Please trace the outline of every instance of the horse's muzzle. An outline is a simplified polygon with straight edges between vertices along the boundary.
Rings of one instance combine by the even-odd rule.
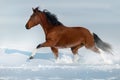
[[[30,29],[28,25],[27,24],[25,25],[26,29]]]

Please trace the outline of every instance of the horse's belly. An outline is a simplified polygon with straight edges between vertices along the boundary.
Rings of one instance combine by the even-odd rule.
[[[55,47],[60,48],[70,48],[80,44],[80,41],[69,41],[63,40],[62,42],[62,40],[58,42],[55,46]]]

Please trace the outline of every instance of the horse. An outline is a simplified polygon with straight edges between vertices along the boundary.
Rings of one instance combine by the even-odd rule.
[[[78,53],[78,49],[84,46],[86,48],[101,55],[102,59],[106,62],[108,62],[103,55],[100,50],[104,51],[105,52],[111,53],[111,45],[103,41],[99,38],[97,34],[93,33],[92,33],[86,28],[78,26],[79,27],[69,27],[62,24],[58,19],[55,14],[54,14],[50,12],[46,9],[42,10],[39,10],[39,7],[35,7],[37,8],[32,8],[33,13],[28,21],[25,26],[27,28],[25,29],[30,29],[35,26],[39,24],[40,24],[45,34],[45,38],[46,40],[45,42],[38,45],[33,52],[29,58],[29,59],[33,59],[35,54],[36,54],[37,50],[42,47],[50,47],[56,59],[58,59],[59,54],[58,53],[58,49],[61,48],[71,48],[71,50],[74,56],[73,59],[73,61],[77,62],[80,58]]]

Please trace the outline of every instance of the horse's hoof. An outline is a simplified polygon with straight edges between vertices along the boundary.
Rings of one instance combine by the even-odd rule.
[[[74,54],[73,62],[78,63],[80,59],[80,57],[77,53],[75,56]]]
[[[35,57],[32,56],[30,57],[29,58],[29,59],[33,59]]]

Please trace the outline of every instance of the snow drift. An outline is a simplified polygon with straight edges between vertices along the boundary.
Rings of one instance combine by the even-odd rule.
[[[34,60],[28,60],[29,55],[30,57],[31,52],[24,51],[12,49],[1,49],[0,52],[0,80],[89,80],[118,80],[120,77],[120,58],[117,52],[116,53],[114,57],[112,57],[107,55],[105,56],[109,56],[107,58],[111,59],[113,62],[113,64],[107,65],[103,63],[99,56],[99,55],[93,53],[88,51],[88,52],[86,51],[81,57],[81,59],[79,63],[73,63],[72,58],[73,57],[72,54],[68,53],[66,52],[68,51],[61,51],[59,59],[56,61],[52,53],[37,53]],[[89,52],[89,54],[87,53]]]

